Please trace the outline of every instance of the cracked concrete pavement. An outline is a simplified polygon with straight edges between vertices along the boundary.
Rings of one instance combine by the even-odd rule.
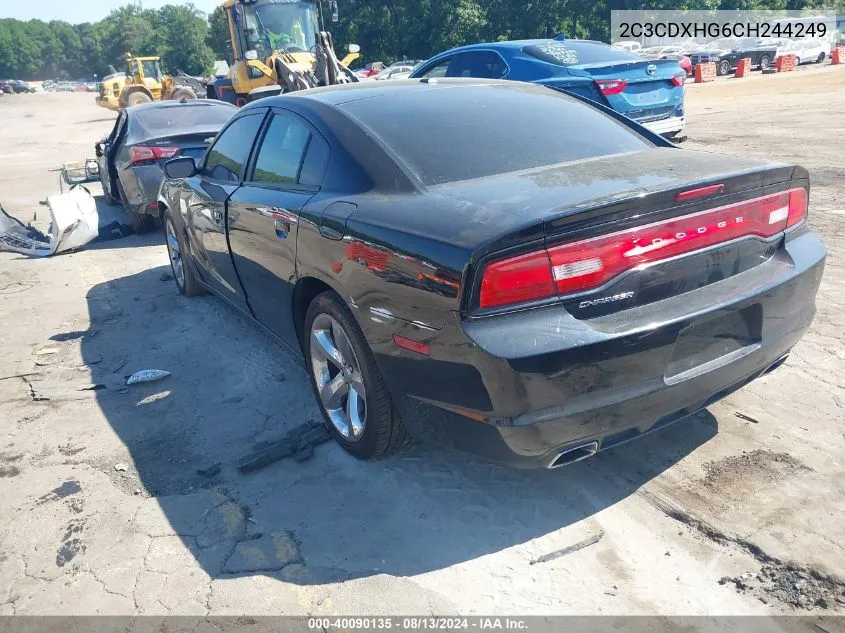
[[[688,420],[559,471],[518,471],[416,443],[392,459],[359,463],[331,442],[317,447],[313,458],[300,464],[288,459],[246,475],[237,470],[238,459],[319,414],[303,369],[259,330],[214,298],[185,299],[175,292],[160,235],[134,236],[41,261],[0,252],[0,498],[0,614],[733,614],[845,612],[845,515],[843,338],[845,331],[845,171],[841,162],[845,69],[828,67],[780,77],[693,87],[688,92],[690,147],[794,161],[808,167],[812,177],[811,222],[831,248],[814,326],[783,367]],[[0,131],[0,201],[12,215],[44,227],[48,212],[37,202],[55,191],[58,162],[84,158],[113,121],[87,94],[36,94],[3,98],[0,115],[14,123]],[[173,374],[161,382],[125,387],[125,375],[151,367]],[[530,561],[602,533],[600,541],[564,556],[533,565]],[[33,400],[36,387],[48,400]]]

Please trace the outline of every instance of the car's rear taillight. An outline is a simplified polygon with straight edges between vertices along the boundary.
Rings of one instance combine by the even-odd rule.
[[[608,79],[604,80],[595,80],[595,82],[602,94],[606,96],[618,94],[622,92],[627,85],[627,81],[623,79]]]
[[[479,305],[482,309],[589,291],[599,287],[626,271],[746,236],[772,237],[804,219],[807,214],[807,192],[803,187],[791,190],[605,235],[497,261],[486,266],[482,278]]]
[[[555,294],[555,290],[549,258],[547,251],[543,250],[537,252],[506,259],[491,264],[486,267],[481,284],[479,303],[480,307],[486,308],[547,298]]]
[[[797,188],[789,191],[789,210],[788,215],[787,228],[791,227],[806,219],[808,211],[808,197],[807,190],[803,188]]]
[[[686,77],[685,74],[680,74],[672,77],[671,81],[674,86],[679,87],[685,86],[684,85]]]
[[[133,165],[174,157],[180,151],[180,147],[170,147],[150,146],[138,145],[130,147],[130,153],[129,162]]]

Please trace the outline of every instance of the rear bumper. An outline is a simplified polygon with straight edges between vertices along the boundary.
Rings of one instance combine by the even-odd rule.
[[[158,215],[157,205],[159,193],[164,177],[163,169],[157,164],[132,167],[122,170],[120,175],[122,187],[126,197],[126,204],[136,212],[140,214]]]
[[[803,335],[815,314],[815,300],[827,251],[816,235],[808,231],[791,238],[772,260],[717,283],[661,301],[590,320],[577,320],[559,306],[459,323],[457,319],[431,338],[431,357],[426,359],[390,345],[388,339],[377,336],[374,349],[401,415],[415,436],[520,466],[547,467],[559,453],[595,440],[600,451],[685,417],[728,395],[777,365]],[[697,362],[697,356],[679,357],[679,338],[720,318],[756,320],[754,340],[729,352]],[[393,332],[420,340],[421,334],[409,324],[398,327],[393,323]]]
[[[656,134],[665,135],[676,135],[684,131],[686,124],[685,117],[671,117],[671,118],[640,124]]]

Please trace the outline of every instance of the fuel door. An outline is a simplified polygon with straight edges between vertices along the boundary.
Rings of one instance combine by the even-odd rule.
[[[319,229],[322,236],[333,240],[340,240],[344,237],[348,220],[357,208],[357,205],[346,202],[334,202],[323,210],[320,216],[320,225]]]

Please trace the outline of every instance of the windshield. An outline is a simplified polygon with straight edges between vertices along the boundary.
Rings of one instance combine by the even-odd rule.
[[[571,161],[647,149],[653,146],[634,130],[587,104],[552,90],[509,81],[509,85],[465,86],[454,84],[435,90],[386,92],[378,98],[354,100],[343,105],[344,111],[358,120],[394,152],[411,171],[427,186],[449,182],[477,178]],[[513,116],[527,111],[531,116]]]
[[[152,78],[158,80],[160,80],[162,76],[159,63],[156,61],[141,61],[144,77],[147,78]]]
[[[193,101],[186,104],[174,105],[170,102],[163,102],[168,105],[160,107],[151,107],[133,110],[133,116],[130,120],[131,140],[135,142],[156,138],[160,138],[200,132],[212,134],[220,130],[238,110],[226,102],[211,101],[198,103]]]
[[[722,38],[713,41],[708,44],[705,48],[708,50],[720,50],[731,49],[737,44],[736,40],[728,38]]]
[[[244,5],[246,22],[248,32],[249,46],[260,52],[265,57],[277,50],[289,52],[306,52],[314,45],[316,33],[319,29],[319,17],[315,2],[293,2],[281,0],[265,0],[259,3]]]

